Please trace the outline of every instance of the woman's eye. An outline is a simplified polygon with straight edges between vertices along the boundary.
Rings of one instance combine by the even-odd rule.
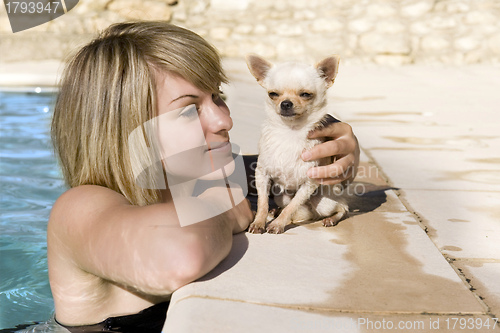
[[[269,92],[268,94],[271,99],[273,99],[279,97],[279,94],[275,92]]]
[[[190,118],[196,117],[198,115],[198,111],[196,106],[192,105],[183,110],[180,114],[181,117]]]

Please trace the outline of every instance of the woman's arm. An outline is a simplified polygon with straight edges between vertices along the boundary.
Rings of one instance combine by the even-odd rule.
[[[81,186],[68,191],[57,200],[52,211],[48,229],[49,244],[64,250],[74,263],[83,271],[139,292],[151,295],[168,295],[176,289],[202,276],[211,270],[229,253],[232,243],[232,234],[239,231],[250,223],[252,214],[246,201],[229,211],[191,226],[180,227],[173,202],[140,207],[131,205],[123,196],[109,189],[98,186]],[[193,205],[193,210],[210,209],[210,205],[201,200]]]
[[[324,184],[330,185],[342,183],[348,183],[354,180],[358,169],[360,152],[357,139],[352,130],[351,126],[346,123],[340,122],[334,122],[323,128],[315,130],[309,134],[309,138],[319,138],[326,137],[331,139],[316,146],[302,154],[303,161],[315,160],[330,156],[336,156],[336,161],[329,165],[312,168],[308,170],[308,177],[315,179]]]

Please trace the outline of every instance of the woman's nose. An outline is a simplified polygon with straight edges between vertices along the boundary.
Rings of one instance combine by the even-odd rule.
[[[232,119],[230,116],[229,109],[223,101],[218,102],[214,102],[209,110],[211,110],[207,115],[205,121],[208,131],[215,133],[221,133],[228,132],[232,128],[233,124]]]

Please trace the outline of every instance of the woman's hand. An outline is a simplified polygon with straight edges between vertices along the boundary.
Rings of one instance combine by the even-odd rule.
[[[336,160],[330,165],[316,167],[309,169],[307,173],[308,177],[314,179],[322,184],[331,185],[342,183],[349,183],[355,178],[359,162],[359,156],[360,152],[358,142],[349,124],[341,122],[332,123],[325,127],[310,132],[308,137],[312,139],[317,138],[328,138],[326,142],[319,144],[302,154],[302,159],[305,161],[315,160],[326,157],[335,156]]]

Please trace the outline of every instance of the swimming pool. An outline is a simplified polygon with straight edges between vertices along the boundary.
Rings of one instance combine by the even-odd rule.
[[[53,302],[48,281],[46,249],[46,227],[51,207],[59,195],[66,189],[52,151],[49,130],[55,95],[55,91],[49,89],[33,88],[18,90],[0,90],[0,205],[0,302],[1,306],[0,317],[0,329],[11,328],[17,325],[48,320],[53,312]]]

